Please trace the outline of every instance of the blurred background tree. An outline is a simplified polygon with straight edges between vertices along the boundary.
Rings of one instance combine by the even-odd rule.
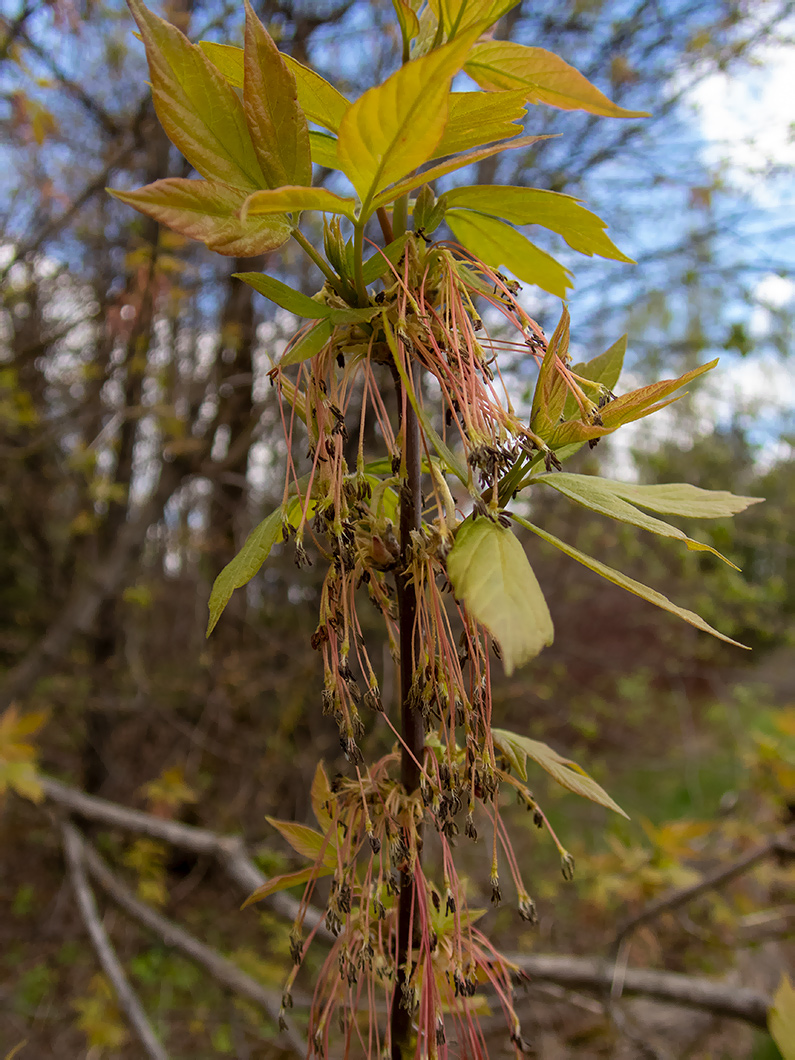
[[[38,742],[41,767],[92,794],[248,837],[268,875],[289,864],[263,816],[310,817],[308,785],[319,752],[334,771],[336,733],[318,719],[319,675],[308,643],[318,583],[283,556],[234,599],[211,641],[203,638],[209,587],[279,490],[270,471],[283,457],[267,372],[297,324],[232,278],[232,272],[263,267],[312,293],[322,281],[290,248],[266,260],[221,260],[132,213],[103,191],[189,173],[153,116],[143,53],[125,7],[114,0],[4,0],[0,25],[0,272],[4,277],[0,319],[0,699],[27,714],[49,713]],[[651,119],[614,121],[532,107],[526,131],[559,137],[481,164],[473,180],[524,183],[580,196],[610,224],[610,234],[639,265],[580,261],[570,302],[580,355],[593,356],[628,331],[630,376],[673,375],[720,352],[716,377],[625,442],[607,439],[581,462],[601,461],[615,477],[684,481],[769,498],[735,521],[714,524],[708,540],[744,569],[739,575],[702,553],[680,554],[599,519],[550,500],[545,526],[608,562],[619,542],[640,576],[756,650],[748,659],[546,553],[537,567],[560,634],[556,645],[499,687],[502,708],[611,781],[636,823],[605,842],[603,817],[581,807],[584,879],[576,894],[543,884],[541,938],[527,935],[526,946],[588,953],[613,937],[616,906],[641,903],[786,823],[795,803],[791,737],[795,463],[792,450],[793,199],[792,7],[772,0],[539,1],[509,11],[499,36],[557,51],[626,108],[652,111]],[[27,1039],[26,1057],[139,1056],[63,893],[60,839],[39,807],[7,798],[2,810],[3,894],[12,912],[2,925],[0,1051]],[[285,926],[271,913],[237,914],[238,898],[209,859],[95,827],[95,839],[148,900],[174,913],[268,988],[278,988],[290,958]],[[677,969],[720,971],[735,962],[757,986],[772,992],[793,921],[792,873],[767,866],[685,919],[644,929],[642,960]],[[175,1055],[275,1056],[271,1023],[125,921],[111,925],[119,954]],[[280,46],[327,76],[353,99],[400,61],[392,5],[384,1],[288,2],[254,4]],[[643,1053],[629,1009],[611,1022],[597,1003],[536,985],[530,995],[538,1056],[769,1056],[770,1039],[660,1012],[685,1036],[672,1052]],[[163,12],[194,39],[241,42],[243,5],[179,0]],[[545,325],[558,317],[552,298],[527,289],[525,307]],[[757,922],[758,908],[779,903],[789,913]],[[567,265],[573,255],[551,236],[546,247]],[[512,372],[518,400],[528,381],[519,362]]]

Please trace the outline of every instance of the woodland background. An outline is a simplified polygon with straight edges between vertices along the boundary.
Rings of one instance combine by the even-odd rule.
[[[320,578],[278,551],[247,591],[238,591],[211,639],[205,642],[206,604],[213,578],[280,498],[283,447],[267,371],[297,324],[230,275],[261,267],[313,293],[322,281],[290,248],[264,261],[220,259],[131,212],[103,192],[188,172],[157,124],[131,19],[118,0],[2,0],[0,59],[0,709],[17,705],[0,726],[7,750],[32,739],[42,771],[94,796],[246,839],[260,870],[269,876],[295,863],[264,815],[309,821],[308,787],[319,756],[331,773],[344,767],[333,726],[320,715],[321,671],[309,644]],[[755,651],[732,650],[534,544],[531,557],[556,622],[556,644],[496,690],[502,724],[547,741],[591,770],[633,818],[627,824],[569,795],[543,791],[556,828],[579,862],[574,884],[560,880],[555,856],[517,814],[513,830],[542,919],[538,930],[521,926],[510,908],[488,912],[486,924],[513,951],[606,956],[621,922],[659,895],[734,861],[792,824],[795,813],[795,457],[793,453],[793,109],[784,71],[795,55],[793,7],[773,0],[534,0],[506,15],[498,35],[558,52],[625,107],[652,111],[647,121],[619,121],[532,107],[526,130],[560,137],[482,163],[470,181],[519,183],[576,194],[610,224],[610,235],[639,265],[580,259],[570,303],[575,354],[594,355],[629,332],[628,376],[673,376],[720,353],[716,376],[627,440],[606,439],[580,463],[644,481],[681,481],[768,498],[735,520],[684,529],[713,543],[743,569],[739,575],[704,553],[688,553],[548,498],[544,526],[586,551],[664,591]],[[0,811],[0,1056],[21,1043],[20,1058],[141,1056],[99,968],[71,894],[56,804],[5,793]],[[735,879],[639,926],[625,955],[630,965],[708,976],[771,993],[793,958],[793,862],[768,857]],[[276,997],[289,964],[288,921],[264,905],[239,913],[241,893],[210,856],[94,822],[90,838],[139,897],[223,953]],[[524,1031],[530,1055],[541,1057],[776,1057],[772,1039],[742,1023],[644,1000],[614,1006],[559,985],[536,983],[526,990]],[[255,1003],[228,989],[98,894],[104,924],[146,1009],[174,1057],[277,1057],[274,1026]],[[280,46],[355,97],[400,61],[390,2],[285,2],[254,4]],[[166,13],[195,39],[241,42],[242,4],[178,0]],[[481,844],[464,848],[474,904],[488,905],[489,856]],[[549,332],[560,309],[540,291],[525,290],[525,305]],[[511,367],[517,395],[531,383],[526,364]],[[384,700],[396,691],[388,653],[384,652]],[[492,1056],[510,1055],[495,1018]],[[572,255],[551,239],[545,246],[568,264]],[[377,725],[368,737],[374,749],[387,739]]]

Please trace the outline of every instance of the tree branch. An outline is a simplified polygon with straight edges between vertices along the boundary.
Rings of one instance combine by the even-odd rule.
[[[131,987],[99,917],[95,899],[86,877],[83,859],[83,842],[77,830],[68,821],[61,825],[67,864],[80,913],[100,963],[114,989],[120,1004],[141,1044],[150,1060],[170,1060],[168,1055],[158,1039],[137,996]]]
[[[111,871],[93,847],[87,843],[78,835],[82,855],[89,872],[113,900],[131,916],[153,932],[165,945],[179,950],[204,968],[210,975],[229,989],[250,999],[260,1006],[275,1024],[279,1023],[280,997],[273,992],[266,989],[229,960],[135,897],[131,890]],[[305,1055],[305,1046],[294,1026],[289,1024],[283,1032],[290,1051],[299,1056]]]
[[[212,831],[161,818],[90,795],[43,775],[38,778],[48,798],[84,818],[165,841],[198,854],[210,854],[246,896],[266,882],[266,878],[249,858],[246,846],[241,837],[220,835]],[[296,920],[300,910],[300,902],[286,894],[275,894],[264,900],[276,913],[290,920]],[[325,926],[323,913],[310,906],[305,912],[304,923],[311,931],[316,929],[318,937],[333,941]]]
[[[767,1013],[773,999],[748,989],[734,987],[702,978],[653,970],[630,968],[624,972],[623,987],[624,994],[640,995],[710,1012],[715,1015],[740,1020],[761,1028],[767,1027]],[[616,971],[616,964],[595,958],[581,958],[550,955],[514,955],[506,958],[514,963],[531,979],[553,982],[561,985],[598,992],[610,990]]]

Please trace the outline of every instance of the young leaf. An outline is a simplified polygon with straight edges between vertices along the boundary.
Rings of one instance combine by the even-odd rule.
[[[420,24],[416,14],[410,4],[405,0],[392,0],[393,7],[400,27],[404,48],[404,54],[407,54],[407,50],[410,43],[420,32]]]
[[[610,346],[608,350],[587,362],[581,362],[570,366],[573,374],[599,383],[611,392],[616,386],[622,370],[627,344],[627,336],[625,335]],[[564,418],[569,419],[578,414],[578,406],[573,395],[569,393],[567,397],[564,412]]]
[[[253,144],[268,187],[279,188],[288,185],[310,185],[312,177],[311,158],[306,116],[298,103],[295,76],[287,67],[276,45],[254,12],[248,0],[244,0],[246,16],[244,62],[244,109]]]
[[[197,171],[207,179],[251,190],[267,185],[251,140],[242,104],[234,90],[199,48],[192,45],[180,31],[148,10],[140,0],[129,0],[129,5],[145,44],[156,113],[168,137]]]
[[[476,26],[482,32],[495,23],[506,13],[518,4],[521,0],[430,0],[430,6],[438,20],[442,22],[445,39],[450,40],[467,29]]]
[[[333,331],[334,326],[330,319],[325,319],[304,334],[286,350],[279,363],[283,367],[300,363],[319,353],[330,339]]]
[[[439,163],[419,173],[416,173],[376,196],[372,204],[373,211],[394,201],[403,195],[458,169],[474,164],[505,150],[527,147],[541,140],[552,138],[551,136],[542,135],[516,138],[503,143],[481,148]]]
[[[328,189],[320,187],[316,188],[294,185],[254,192],[247,198],[242,211],[242,216],[278,214],[314,210],[343,215],[352,221],[355,220],[356,199],[350,198],[343,198]]]
[[[458,206],[488,214],[518,225],[536,224],[560,234],[571,248],[588,256],[598,255],[607,258],[631,263],[632,259],[623,254],[605,234],[606,223],[579,204],[579,200],[565,194],[522,187],[474,185],[454,189],[445,195],[450,208]]]
[[[781,1053],[783,1060],[795,1060],[795,990],[787,974],[783,973],[779,985],[773,998],[773,1004],[768,1013],[768,1027],[770,1035]]]
[[[457,597],[462,600],[468,613],[485,627],[499,643],[506,672],[509,676],[516,668],[535,656],[553,640],[553,628],[547,605],[523,548],[513,533],[498,523],[484,517],[474,519],[470,517],[457,529],[454,544],[447,558],[447,572]]]
[[[314,861],[322,858],[322,864],[333,869],[336,865],[336,845],[334,836],[324,835],[304,825],[293,822],[278,820],[266,815],[266,820],[275,828],[298,854]]]
[[[524,781],[527,781],[526,760],[529,757],[544,769],[564,788],[616,812],[624,817],[628,816],[608,794],[583,770],[574,762],[562,756],[545,744],[506,730],[492,729],[492,736],[495,748],[506,756]]]
[[[239,273],[234,275],[273,302],[297,316],[313,319],[327,320],[334,324],[365,322],[383,310],[377,306],[360,309],[334,308],[316,300],[263,273]]]
[[[685,483],[646,485],[601,480],[613,489],[616,494],[631,502],[656,512],[690,518],[721,518],[736,515],[754,504],[761,503],[764,498],[735,495],[726,491],[707,490]]]
[[[328,831],[332,820],[327,809],[327,805],[333,797],[329,781],[321,760],[317,765],[310,792],[311,801],[316,820],[324,831]]]
[[[279,508],[258,525],[248,536],[239,553],[224,567],[215,580],[208,603],[209,611],[209,618],[206,636],[209,636],[217,623],[234,590],[247,584],[259,570],[282,533],[282,509]]]
[[[540,368],[532,402],[530,422],[532,429],[543,437],[558,420],[565,404],[566,388],[558,385],[560,378],[556,365],[558,358],[565,360],[568,352],[570,331],[570,313],[564,304],[560,320],[550,339]]]
[[[443,135],[433,154],[433,158],[442,157],[464,151],[480,145],[512,137],[522,131],[521,126],[514,124],[525,115],[526,104],[523,92],[486,93],[482,92],[454,92],[449,94],[449,114]]]
[[[313,70],[303,65],[288,54],[280,53],[282,60],[295,77],[298,102],[308,120],[321,125],[333,132],[337,131],[349,102],[340,92]],[[244,49],[202,40],[198,45],[228,82],[236,88],[244,88]]]
[[[554,473],[540,476],[535,482],[546,484],[588,509],[646,530],[661,536],[684,541],[689,549],[695,551],[709,551],[736,569],[740,569],[710,545],[691,539],[680,529],[646,514],[629,502],[623,483],[615,482],[593,475],[582,475],[563,473]],[[676,491],[677,486],[668,486],[668,490]],[[740,512],[747,505],[743,505],[735,510]],[[723,497],[734,497],[730,493]],[[746,498],[732,498],[739,501]],[[727,511],[723,514],[734,514]]]
[[[240,213],[248,194],[241,189],[217,182],[179,178],[167,178],[130,192],[107,189],[115,197],[184,236],[201,241],[220,254],[243,257],[256,255],[277,249],[289,239],[292,229],[283,213],[241,220]]]
[[[312,160],[314,164],[327,168],[339,170],[341,166],[337,150],[337,141],[336,137],[314,130],[310,130],[309,136]]]
[[[242,909],[273,894],[297,885],[307,884],[310,880],[321,878],[333,873],[335,867],[313,865],[291,873],[280,875],[269,880],[254,891],[241,906]]]
[[[538,286],[561,299],[565,299],[567,288],[571,286],[571,275],[560,263],[530,242],[524,235],[509,225],[497,219],[468,211],[458,209],[447,211],[446,220],[458,240],[477,257],[491,267],[505,266],[521,280]]]
[[[406,63],[383,83],[369,90],[350,106],[340,124],[337,147],[341,168],[352,182],[364,204],[368,205],[377,192],[427,161],[432,155],[442,136],[447,118],[449,85],[453,76],[461,67],[475,37],[470,33],[422,58]]]
[[[390,263],[395,267],[401,258],[409,236],[405,234],[390,243],[386,247],[377,249],[363,264],[363,281],[366,287],[374,282],[388,271]]]
[[[625,110],[611,101],[574,68],[552,52],[507,41],[493,41],[480,42],[472,50],[465,65],[465,71],[482,87],[489,90],[513,90],[524,89],[528,102],[543,103],[566,110],[584,110],[597,115],[622,118],[647,117],[647,112]]]
[[[698,615],[673,603],[661,593],[645,585],[585,554],[514,513],[513,517],[517,522],[561,551],[611,582],[679,617],[693,626],[737,647],[747,647],[721,633],[712,627]]]

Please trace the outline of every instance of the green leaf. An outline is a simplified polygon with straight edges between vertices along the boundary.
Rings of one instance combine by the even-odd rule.
[[[478,149],[437,164],[419,173],[414,174],[378,195],[372,202],[372,211],[388,204],[421,186],[463,167],[475,164],[502,151],[530,146],[541,140],[552,138],[552,136],[543,135],[516,138],[506,142]]]
[[[612,487],[618,495],[629,501],[656,512],[691,518],[720,518],[733,516],[745,510],[750,506],[762,502],[764,498],[735,495],[729,492],[708,490],[684,483],[649,485],[625,483],[602,480]]]
[[[507,757],[522,779],[527,781],[526,760],[528,756],[545,770],[563,787],[625,817],[628,816],[608,794],[583,770],[574,762],[560,755],[546,744],[506,730],[492,729],[492,737],[496,748]]]
[[[336,132],[349,102],[342,94],[318,74],[285,53],[280,53],[282,60],[295,77],[298,102],[308,119]],[[244,51],[240,48],[202,40],[198,45],[228,82],[236,88],[244,88]]]
[[[246,200],[247,192],[220,182],[168,177],[131,192],[107,189],[116,198],[185,236],[203,242],[212,250],[225,255],[243,257],[256,255],[277,249],[289,239],[292,228],[283,214],[241,219],[240,212]]]
[[[327,832],[331,825],[332,819],[326,807],[333,797],[329,781],[321,760],[317,765],[310,792],[310,796],[314,814],[319,825]]]
[[[574,68],[552,52],[507,41],[484,41],[474,46],[465,65],[465,71],[482,87],[489,90],[511,90],[524,89],[529,102],[546,104],[566,110],[584,110],[594,114],[612,117],[628,118],[649,116],[647,112],[625,110],[611,101]]]
[[[309,136],[312,159],[313,163],[326,168],[340,170],[341,166],[337,150],[337,138],[315,130],[310,130]]]
[[[420,24],[416,14],[410,5],[406,0],[392,0],[393,7],[400,27],[402,40],[404,45],[404,55],[410,43],[420,32]]]
[[[782,977],[773,999],[773,1004],[768,1013],[768,1029],[784,1060],[795,1060],[795,990],[787,974],[782,972]]]
[[[521,280],[538,286],[561,299],[565,299],[567,288],[572,286],[570,274],[559,262],[533,244],[521,233],[498,219],[458,209],[447,211],[446,220],[458,240],[477,257],[491,267],[505,266]]]
[[[390,263],[396,267],[403,253],[410,234],[406,233],[390,243],[385,247],[376,250],[363,264],[363,281],[366,287],[374,282],[388,271]]]
[[[561,386],[561,378],[556,367],[558,358],[564,361],[568,353],[570,330],[570,313],[564,304],[560,320],[549,341],[539,372],[532,403],[530,422],[532,429],[543,437],[558,420],[564,406],[567,392],[565,385]]]
[[[315,865],[290,873],[277,876],[258,887],[246,900],[242,905],[242,909],[273,894],[297,885],[305,884],[312,880],[333,874],[334,868]]]
[[[587,362],[580,362],[571,366],[572,373],[600,384],[610,391],[615,388],[622,370],[627,346],[627,336],[623,335],[608,350]],[[568,419],[578,414],[578,406],[572,394],[568,393],[563,418]]]
[[[536,224],[555,232],[562,236],[571,248],[587,256],[596,255],[625,262],[633,262],[615,246],[605,233],[606,225],[601,219],[580,205],[580,201],[570,196],[554,192],[513,186],[496,186],[474,185],[454,189],[445,196],[449,208],[458,206],[495,216],[511,223],[521,225]],[[491,97],[499,100],[503,93]]]
[[[449,114],[443,135],[432,156],[436,158],[468,150],[479,145],[513,137],[522,131],[521,125],[513,124],[524,117],[526,106],[523,92],[486,93],[482,92],[453,93],[449,94]]]
[[[447,469],[456,475],[465,486],[469,484],[469,476],[466,468],[447,445],[435,429],[430,419],[418,400],[400,356],[392,329],[385,313],[382,317],[382,323],[389,347],[392,353],[394,364],[410,402],[417,416],[423,433],[433,446]]]
[[[534,657],[553,640],[553,626],[545,600],[524,550],[514,534],[499,523],[484,517],[475,519],[471,517],[457,528],[454,544],[447,558],[447,572],[456,595],[464,604],[468,613],[485,627],[499,643],[506,672],[509,676],[514,669]]]
[[[267,822],[278,830],[295,852],[314,861],[322,858],[322,865],[333,869],[336,865],[336,844],[333,836],[324,835],[305,825],[294,822],[279,820],[266,815]]]
[[[210,611],[206,636],[209,636],[216,625],[234,590],[247,584],[259,570],[267,558],[274,544],[282,537],[282,509],[279,508],[258,525],[248,536],[241,550],[223,569],[214,581],[208,605]]]
[[[129,6],[140,30],[146,49],[156,113],[168,137],[197,171],[207,179],[251,190],[267,185],[247,128],[243,105],[233,89],[200,49],[192,45],[180,31],[148,10],[140,0],[129,0]]]
[[[461,67],[474,39],[470,33],[422,58],[406,63],[383,83],[367,91],[349,107],[340,125],[337,148],[341,167],[356,189],[366,207],[376,193],[424,163],[431,157],[442,136],[448,113],[448,93],[451,80]]]
[[[297,316],[313,319],[327,320],[334,324],[356,323],[366,321],[383,311],[380,306],[358,309],[334,308],[318,301],[265,274],[253,273],[238,273],[234,275],[273,302]]]
[[[354,222],[355,218],[356,199],[344,198],[325,188],[319,187],[315,188],[293,185],[254,192],[247,198],[241,216],[278,214],[299,212],[305,210],[315,210],[342,215]]]
[[[737,570],[737,566],[711,546],[690,538],[680,529],[646,514],[633,505],[627,498],[632,495],[632,486],[591,475],[581,475],[565,473],[553,473],[538,477],[535,482],[548,485],[583,506],[598,513],[644,529],[660,536],[677,539],[686,543],[688,549],[695,551],[709,551]],[[687,486],[677,484],[665,487],[675,498],[677,489],[688,490]],[[740,501],[747,500],[724,493],[722,497]],[[736,511],[742,510],[747,506],[744,502]],[[701,493],[708,495],[709,491],[702,490]],[[725,515],[734,513],[726,510]]]
[[[284,367],[300,363],[319,353],[330,339],[333,332],[334,325],[331,320],[325,319],[305,333],[293,344],[287,350],[280,360],[279,365]]]
[[[297,100],[296,78],[285,63],[276,45],[254,12],[248,0],[244,0],[246,16],[244,62],[244,109],[252,141],[268,187],[279,188],[288,185],[310,185],[312,178],[311,159],[307,119]]]
[[[673,603],[661,593],[645,585],[585,554],[519,516],[514,513],[513,518],[523,526],[564,553],[616,585],[679,617],[693,626],[737,647],[747,647],[735,641],[716,630],[698,615]]]

